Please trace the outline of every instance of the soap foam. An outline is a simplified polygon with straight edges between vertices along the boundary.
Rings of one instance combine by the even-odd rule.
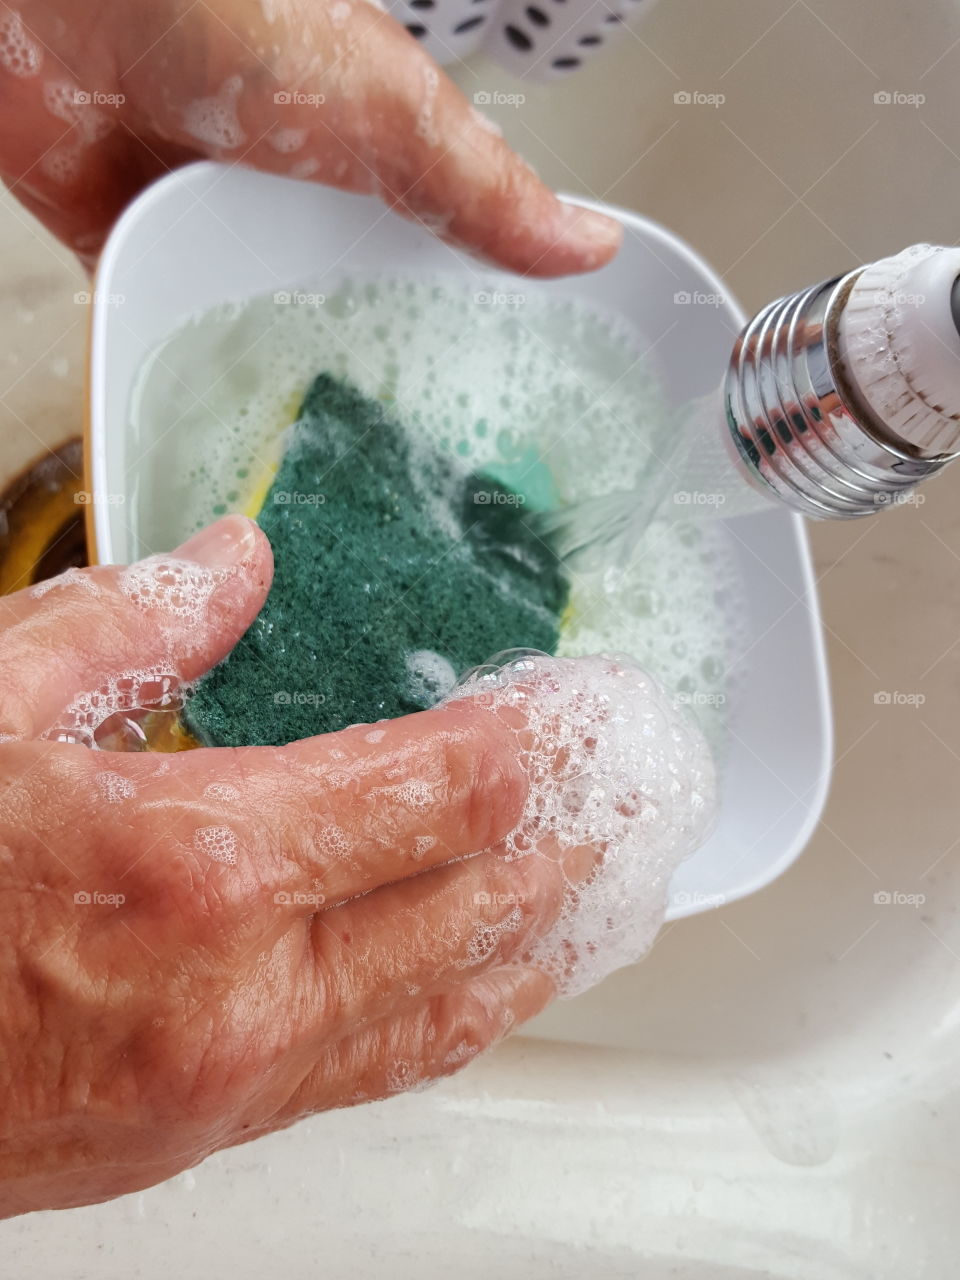
[[[230,578],[231,571],[226,569],[212,570],[194,562],[163,555],[156,555],[128,566],[119,576],[118,583],[120,590],[136,606],[144,611],[158,610],[170,619],[180,619],[196,624],[201,621],[213,592]]]
[[[183,464],[183,480],[143,475],[139,503],[146,541],[167,542],[171,513],[182,506],[187,532],[208,522],[218,505],[233,509],[248,499],[280,452],[283,431],[317,372],[324,369],[388,405],[431,446],[446,446],[475,471],[490,467],[515,472],[520,487],[535,477],[537,456],[548,466],[557,489],[540,497],[570,501],[603,494],[639,478],[658,443],[656,426],[667,421],[651,360],[637,360],[646,340],[621,318],[536,293],[524,282],[478,276],[474,282],[448,277],[413,281],[404,277],[348,278],[333,289],[290,288],[242,305],[227,305],[181,327],[149,358],[141,370],[131,409],[133,433],[147,449],[163,430],[165,453]]]
[[[418,650],[407,654],[406,665],[409,679],[408,694],[412,701],[427,708],[435,704],[455,686],[457,679],[457,673],[448,660],[441,655],[429,650]]]
[[[19,78],[30,78],[38,73],[43,61],[42,47],[26,32],[21,15],[14,10],[8,9],[0,17],[0,66]]]
[[[96,598],[101,594],[100,586],[90,574],[76,567],[72,566],[57,576],[43,580],[29,588],[29,596],[33,599],[41,599],[53,590],[71,587],[75,587]]]
[[[503,655],[468,676],[450,699],[474,698],[511,726],[518,724],[518,742],[530,785],[522,818],[503,844],[506,859],[540,858],[563,863],[565,853],[592,849],[598,859],[586,878],[565,878],[563,906],[556,924],[532,945],[524,961],[550,976],[562,996],[579,994],[621,966],[636,962],[646,953],[663,921],[670,879],[682,859],[702,844],[716,813],[715,773],[706,741],[694,722],[660,685],[630,658],[597,656],[568,659],[517,653]],[[470,959],[480,961],[493,952],[504,929],[519,927],[520,911],[517,907],[500,925],[480,931],[471,948]]]
[[[230,827],[219,825],[199,827],[194,834],[194,847],[202,854],[217,862],[229,865],[236,865],[238,841],[236,834]]]
[[[279,128],[268,135],[268,143],[277,153],[288,154],[298,151],[305,145],[308,135],[307,129],[299,128]]]
[[[188,105],[183,112],[184,127],[191,136],[208,145],[226,150],[236,149],[246,141],[246,135],[240,124],[237,113],[237,103],[242,87],[241,76],[232,76],[225,81],[218,96],[200,99]]]
[[[215,782],[209,784],[204,788],[203,797],[209,799],[221,800],[233,804],[241,803],[242,795],[238,788],[228,783]]]
[[[131,798],[136,795],[136,788],[132,781],[114,771],[105,770],[98,773],[95,777],[95,783],[104,801],[109,804],[118,803],[125,799]]]
[[[520,905],[515,905],[507,915],[497,922],[479,926],[468,943],[466,959],[460,967],[467,968],[481,965],[495,953],[504,935],[518,932],[523,925],[523,913]]]
[[[295,163],[290,169],[290,176],[294,178],[305,180],[314,176],[320,171],[321,167],[320,162],[314,157],[308,157]]]
[[[43,173],[58,185],[67,185],[75,180],[79,174],[81,165],[80,152],[78,145],[65,144],[45,153],[40,162],[40,167]]]
[[[43,102],[49,112],[62,121],[75,127],[78,146],[90,145],[109,134],[116,126],[116,122],[89,102],[89,93],[82,96],[78,84],[69,80],[51,80],[43,85]]]
[[[435,847],[438,842],[437,837],[430,835],[415,836],[413,857],[415,861],[424,857],[426,853]]]
[[[423,69],[423,96],[418,111],[414,132],[416,136],[421,138],[431,147],[436,147],[440,140],[434,117],[435,106],[439,85],[439,72],[432,64],[426,64]]]
[[[188,688],[177,675],[163,665],[130,670],[106,676],[96,688],[78,694],[62,711],[53,725],[41,733],[42,739],[77,743],[92,748],[97,747],[97,735],[112,717],[145,708],[157,708],[174,713],[181,705]]]

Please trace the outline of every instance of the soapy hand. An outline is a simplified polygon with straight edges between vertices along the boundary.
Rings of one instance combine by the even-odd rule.
[[[226,1147],[288,1124],[304,1114],[385,1096],[453,1071],[544,1005],[554,985],[525,961],[530,947],[562,911],[564,875],[586,876],[596,855],[504,860],[496,848],[525,810],[527,785],[511,730],[475,700],[278,748],[200,749],[173,755],[108,752],[55,740],[58,729],[101,719],[111,691],[172,676],[190,682],[224,655],[256,615],[272,578],[270,546],[252,521],[230,515],[169,555],[126,569],[79,570],[0,602],[0,1215],[95,1202],[152,1185]]]
[[[375,195],[443,237],[518,272],[547,276],[592,269],[609,260],[621,240],[620,226],[602,215],[560,203],[397,22],[364,0],[90,0],[18,0],[0,10],[0,174],[21,201],[87,262],[92,264],[115,218],[144,185],[180,164],[205,156]]]

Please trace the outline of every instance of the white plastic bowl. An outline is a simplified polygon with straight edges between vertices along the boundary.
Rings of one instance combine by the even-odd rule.
[[[165,177],[141,196],[117,223],[102,257],[95,294],[91,356],[89,445],[94,495],[91,511],[97,559],[124,563],[137,555],[137,532],[128,525],[130,507],[115,496],[127,494],[126,434],[133,383],[143,359],[186,318],[216,305],[303,284],[331,287],[344,272],[362,270],[477,272],[476,264],[370,198],[211,163],[199,163]],[[742,897],[766,885],[790,865],[811,835],[825,803],[831,756],[831,729],[825,661],[810,556],[800,519],[773,511],[738,521],[734,543],[748,588],[749,634],[758,638],[750,653],[723,783],[719,822],[710,840],[680,868],[673,883],[669,918],[683,917]],[[593,274],[553,282],[524,282],[524,289],[582,298],[621,312],[651,339],[659,337],[657,355],[667,394],[679,404],[716,386],[744,317],[734,302],[676,308],[677,293],[727,295],[721,281],[691,249],[664,229],[634,214],[582,201],[617,216],[626,228],[624,247],[611,265]]]

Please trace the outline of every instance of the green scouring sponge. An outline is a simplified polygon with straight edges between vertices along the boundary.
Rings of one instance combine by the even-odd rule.
[[[424,709],[439,700],[460,673],[501,650],[518,647],[554,652],[568,587],[557,559],[524,523],[522,497],[498,482],[469,472],[446,452],[408,431],[379,404],[325,373],[310,388],[258,520],[273,546],[276,567],[273,585],[261,613],[230,655],[200,681],[184,712],[187,726],[203,743],[215,745],[275,744]]]

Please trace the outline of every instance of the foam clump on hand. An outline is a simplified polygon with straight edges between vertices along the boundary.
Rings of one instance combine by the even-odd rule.
[[[507,858],[546,858],[563,863],[572,850],[594,850],[593,870],[582,880],[566,878],[561,915],[549,932],[535,943],[527,962],[551,976],[560,995],[577,995],[620,967],[638,961],[650,947],[664,917],[670,878],[681,861],[704,841],[716,811],[715,775],[708,747],[696,724],[647,673],[627,657],[554,658],[533,652],[513,651],[468,674],[446,700],[474,698],[514,729],[530,785],[523,816],[504,844]]]

